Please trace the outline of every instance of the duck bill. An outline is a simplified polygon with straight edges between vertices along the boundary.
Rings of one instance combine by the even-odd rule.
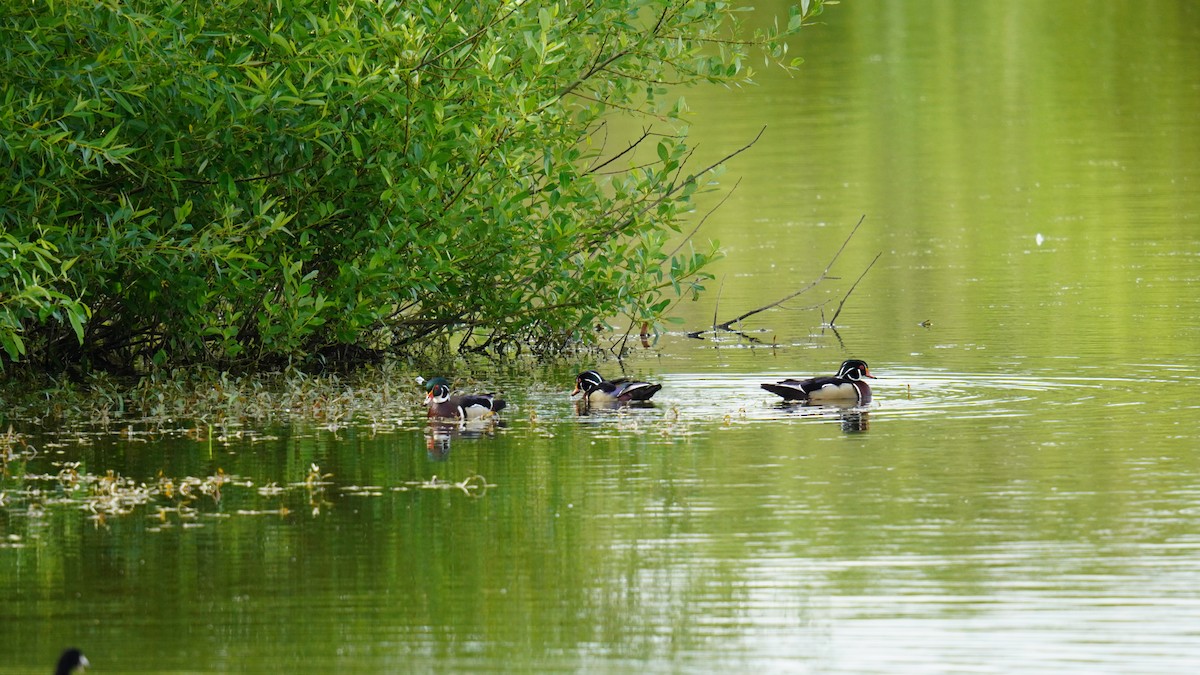
[[[874,379],[878,379],[877,377],[871,374],[870,374],[869,370],[865,369],[863,371],[863,376],[869,378]]]
[[[431,391],[429,392],[428,392],[425,398],[425,405],[428,406],[433,402],[433,398],[434,396],[432,391]]]
[[[569,396],[573,397],[580,393],[581,390],[579,384],[577,383],[575,387]]]

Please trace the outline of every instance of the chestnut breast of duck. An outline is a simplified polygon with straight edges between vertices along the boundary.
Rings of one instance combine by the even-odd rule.
[[[597,371],[589,370],[578,374],[576,378],[576,385],[570,396],[574,396],[582,392],[585,399],[590,402],[638,402],[650,400],[661,388],[662,384],[655,384],[624,378],[613,380],[605,380]]]
[[[760,387],[780,396],[786,401],[800,401],[814,403],[867,403],[871,401],[871,390],[864,378],[876,378],[870,373],[866,362],[856,359],[845,360],[834,376],[819,377],[801,380],[795,379],[787,379],[774,383],[764,383]]]
[[[498,413],[506,407],[506,402],[502,399],[496,398],[495,394],[466,394],[451,396],[449,385],[444,384],[435,384],[427,395],[428,417],[467,420],[478,419],[490,413]]]

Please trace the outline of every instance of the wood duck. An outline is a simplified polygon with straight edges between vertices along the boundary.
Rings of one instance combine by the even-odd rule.
[[[837,373],[831,377],[818,377],[804,380],[788,379],[773,383],[763,383],[761,387],[782,397],[787,401],[801,401],[813,403],[835,402],[864,404],[871,402],[871,389],[862,378],[876,378],[870,374],[866,361],[851,359],[843,362]]]
[[[578,374],[576,378],[576,385],[571,394],[572,397],[581,392],[584,394],[584,400],[591,403],[612,402],[642,402],[649,401],[661,388],[662,384],[654,384],[622,378],[606,382],[598,372],[590,370]]]
[[[464,394],[452,396],[449,385],[443,382],[436,384],[431,388],[426,397],[426,404],[429,409],[428,414],[429,418],[444,418],[465,420],[473,420],[478,419],[490,413],[497,413],[504,409],[507,405],[505,401],[495,397],[494,393],[482,394]]]

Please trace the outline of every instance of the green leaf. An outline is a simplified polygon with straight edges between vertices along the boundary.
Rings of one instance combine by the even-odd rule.
[[[20,335],[15,332],[5,332],[0,334],[0,346],[3,346],[9,357],[9,359],[15,362],[19,361],[20,357],[26,354],[25,344]]]
[[[77,309],[67,308],[67,316],[71,326],[76,336],[78,342],[81,346],[84,341],[84,332],[82,311]]]

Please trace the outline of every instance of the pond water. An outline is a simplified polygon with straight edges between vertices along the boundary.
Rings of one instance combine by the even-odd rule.
[[[406,374],[388,385],[402,394],[378,406],[307,422],[168,424],[121,418],[69,431],[8,419],[25,443],[0,444],[0,673],[46,672],[63,646],[81,645],[98,672],[472,672],[476,671],[926,673],[1080,672],[1191,673],[1200,665],[1200,22],[1200,7],[1188,2],[899,3],[858,0],[831,6],[796,48],[807,60],[795,79],[768,73],[749,91],[689,91],[701,153],[718,157],[768,127],[764,140],[730,167],[723,183],[742,183],[700,230],[727,248],[707,295],[679,306],[680,328],[624,360],[536,367],[476,366],[448,375],[502,391],[512,406],[499,426],[429,428]],[[757,385],[787,376],[830,374],[850,356],[867,359],[875,375],[873,403],[858,409],[785,407]],[[568,396],[576,369],[592,367],[664,383],[655,407],[580,413]],[[751,316],[732,333],[686,336],[796,291],[818,277],[863,215],[867,216],[822,283],[783,307]],[[847,300],[833,328],[822,325],[880,252]]]

